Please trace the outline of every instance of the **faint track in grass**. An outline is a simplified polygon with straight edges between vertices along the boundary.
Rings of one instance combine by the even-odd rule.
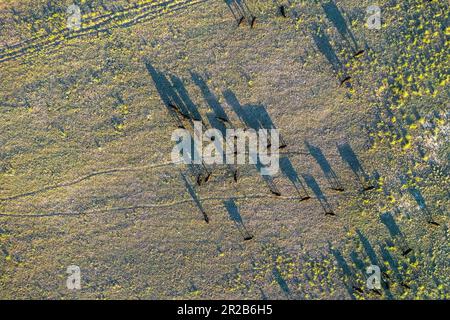
[[[154,2],[146,3],[142,5],[135,5],[127,7],[120,11],[89,18],[83,21],[84,27],[76,31],[72,31],[68,29],[55,31],[51,33],[26,40],[7,47],[0,48],[0,63],[19,58],[28,54],[32,54],[53,47],[60,45],[66,41],[72,39],[80,38],[85,36],[108,32],[113,29],[118,28],[125,28],[136,24],[145,22],[166,15],[172,14],[182,9],[198,4],[206,2],[211,0],[182,0],[178,2],[174,0],[168,0],[166,1]]]
[[[10,201],[25,197],[30,196],[60,188],[71,186],[96,176],[115,173],[120,172],[130,172],[143,170],[147,169],[158,168],[166,166],[173,165],[172,161],[153,165],[132,167],[120,167],[108,169],[92,172],[88,174],[79,177],[73,180],[52,185],[43,187],[43,188],[32,191],[14,195],[9,197],[0,198],[0,202]]]
[[[166,162],[158,163],[158,164],[142,166],[130,167],[120,167],[105,169],[97,171],[92,172],[81,176],[72,180],[51,185],[42,187],[42,188],[31,191],[18,194],[2,198],[0,198],[0,203],[14,200],[26,197],[31,196],[61,188],[72,186],[89,179],[97,176],[117,173],[124,172],[135,172],[143,170],[160,168],[162,167],[173,166],[177,164],[172,161],[168,161]],[[309,152],[299,151],[290,151],[286,152],[280,153],[280,156],[287,155],[304,155],[309,156]]]
[[[0,217],[30,218],[60,217],[66,216],[73,217],[86,215],[90,215],[113,212],[133,211],[134,210],[146,209],[165,208],[195,202],[193,199],[189,198],[190,199],[185,199],[171,202],[155,204],[147,204],[132,206],[116,207],[105,209],[78,211],[54,212],[38,214],[31,213],[0,213]],[[233,196],[233,199],[238,200],[265,199],[272,199],[290,201],[301,201],[302,197],[277,196],[270,194],[250,194],[252,195]],[[229,197],[206,197],[198,199],[201,202],[210,202],[219,201],[221,202],[229,199]],[[337,194],[329,195],[326,198],[332,198],[352,194],[351,191]],[[311,196],[311,199],[318,199],[314,196]]]

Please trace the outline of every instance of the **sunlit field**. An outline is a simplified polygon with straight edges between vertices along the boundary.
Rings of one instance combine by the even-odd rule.
[[[449,0],[320,1],[316,0],[199,0],[78,0],[0,0],[0,299],[450,299],[449,169],[450,37]],[[173,132],[181,128],[192,131],[195,120],[206,129],[224,127],[239,129],[277,128],[280,134],[279,171],[273,176],[261,175],[256,164],[187,165],[172,162]],[[80,275],[81,287],[71,288],[67,279],[75,268]],[[367,9],[378,4],[380,11]]]

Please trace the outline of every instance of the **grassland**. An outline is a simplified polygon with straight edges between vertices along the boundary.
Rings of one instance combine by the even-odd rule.
[[[450,299],[449,196],[449,104],[450,66],[448,1],[381,0],[382,30],[372,30],[366,27],[366,9],[372,1],[337,0],[338,16],[328,1],[285,1],[287,18],[280,15],[275,1],[246,0],[257,21],[254,26],[237,25],[225,2],[217,0],[81,1],[82,28],[68,31],[66,9],[72,1],[0,1],[0,298],[101,299],[248,299]],[[253,166],[242,166],[237,183],[227,176],[226,167],[213,168],[210,180],[201,186],[191,183],[196,195],[190,195],[182,176],[189,177],[188,168],[172,164],[170,154],[173,146],[170,137],[176,127],[165,106],[148,66],[180,85],[207,124],[213,101],[221,106],[237,127],[243,127],[228,98],[231,92],[243,108],[263,106],[288,144],[281,155],[288,159],[311,198],[302,202],[287,174],[280,173],[275,179],[282,196],[273,195]],[[366,289],[366,266],[379,265],[383,275],[383,288],[377,291]],[[81,267],[82,289],[74,292],[66,289],[67,267],[74,264]],[[236,223],[225,203],[234,203],[244,224]],[[194,198],[202,205],[210,220],[206,224]],[[243,225],[254,238],[245,242],[241,233]],[[323,205],[331,207],[335,215],[325,215]],[[345,190],[332,189],[336,180]]]

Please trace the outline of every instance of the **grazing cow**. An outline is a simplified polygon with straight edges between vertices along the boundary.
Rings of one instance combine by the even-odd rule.
[[[252,13],[249,8],[245,1],[246,0],[225,0],[226,3],[233,15],[236,21],[238,26],[240,26],[243,21],[246,20],[250,27],[253,28],[256,18]]]

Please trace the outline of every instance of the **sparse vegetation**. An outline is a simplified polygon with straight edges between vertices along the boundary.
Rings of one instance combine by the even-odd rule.
[[[373,2],[348,0],[334,2],[302,0],[278,1],[246,0],[245,21],[238,22],[224,1],[196,0],[79,0],[83,26],[78,30],[68,30],[66,9],[73,1],[24,1],[0,3],[0,244],[0,298],[85,298],[92,299],[133,298],[156,299],[166,298],[391,299],[449,299],[449,110],[449,5],[447,1],[377,0],[382,10],[382,30],[371,30],[366,27],[366,8]],[[186,127],[199,116],[206,127],[212,127],[211,114],[224,125],[248,128],[264,122],[256,110],[281,131],[283,165],[278,176],[264,181],[253,165],[195,169],[172,164],[170,160],[172,131],[182,124]],[[82,291],[70,292],[65,287],[66,267],[74,263],[82,268]],[[381,290],[366,289],[367,265],[379,265],[383,278]],[[175,93],[167,101],[157,80],[164,74]],[[239,108],[251,115],[245,119]]]

